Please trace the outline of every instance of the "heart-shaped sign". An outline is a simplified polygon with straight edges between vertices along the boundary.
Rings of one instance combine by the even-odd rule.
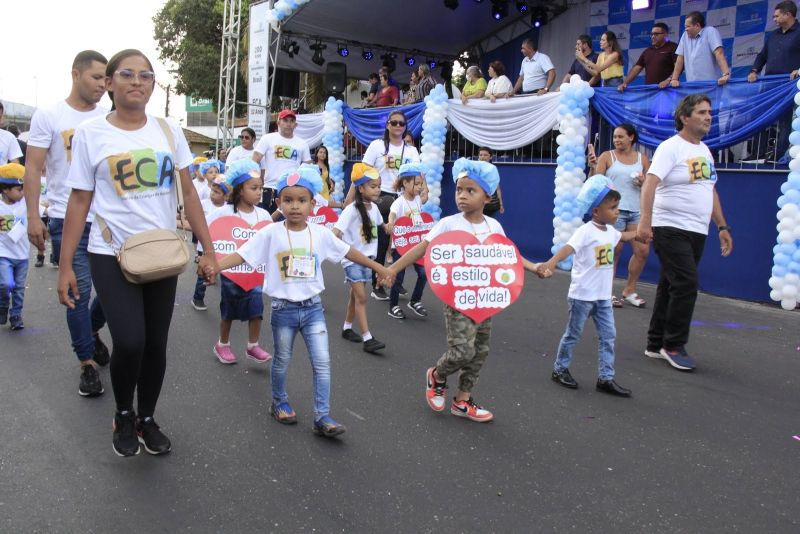
[[[259,230],[272,222],[271,220],[260,221],[252,227],[240,217],[232,216],[225,216],[214,220],[209,226],[209,231],[216,255],[218,261],[226,256],[235,252]],[[256,269],[251,268],[246,262],[236,267],[221,272],[221,274],[246,291],[256,288],[264,284],[264,266],[260,266]]]
[[[411,216],[400,217],[396,219],[392,232],[392,245],[401,256],[404,255],[422,241],[423,237],[428,233],[435,224],[432,215],[426,212],[420,212],[421,221],[415,223]],[[422,258],[415,263],[420,265],[424,265],[424,259]]]
[[[443,302],[479,323],[505,309],[519,297],[524,281],[524,271],[519,251],[513,242],[501,234],[491,234],[482,243],[471,233],[459,230],[444,233],[436,237],[428,246],[425,257],[425,267],[429,284],[433,291]]]
[[[331,230],[339,218],[335,210],[327,206],[323,206],[318,208],[316,211],[308,216],[307,222],[322,225]]]

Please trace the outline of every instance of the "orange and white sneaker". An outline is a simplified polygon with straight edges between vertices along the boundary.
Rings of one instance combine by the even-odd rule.
[[[429,368],[426,372],[426,400],[430,408],[436,412],[440,412],[444,410],[446,401],[445,398],[444,393],[447,388],[446,382],[439,382],[435,380],[434,375],[435,368]]]
[[[493,415],[491,412],[476,404],[471,397],[464,401],[459,401],[454,399],[451,405],[451,414],[460,417],[464,417],[476,422],[488,422],[493,419]]]

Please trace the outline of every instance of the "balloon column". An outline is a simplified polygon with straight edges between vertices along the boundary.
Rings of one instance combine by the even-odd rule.
[[[328,151],[328,156],[329,174],[334,183],[334,189],[331,193],[331,197],[338,202],[342,202],[344,198],[344,173],[343,169],[345,160],[343,144],[343,116],[342,112],[343,102],[330,96],[326,102],[323,120],[324,122],[323,129],[322,142]]]
[[[441,183],[444,170],[444,147],[447,123],[446,119],[448,104],[448,97],[443,85],[438,84],[425,99],[426,108],[423,118],[421,161],[428,170],[425,176],[429,190],[428,202],[423,206],[423,210],[431,214],[436,221],[441,217],[440,199],[441,195]]]
[[[553,226],[554,232],[552,254],[564,246],[574,232],[583,223],[583,215],[576,197],[585,179],[584,168],[586,164],[585,149],[585,142],[588,132],[586,116],[588,112],[589,100],[595,91],[577,75],[572,75],[569,83],[560,85],[561,98],[559,106],[559,129],[560,133],[557,137],[557,166],[555,174],[555,189]],[[572,266],[572,256],[558,264],[559,269],[570,270]]]
[[[277,29],[277,25],[288,18],[301,7],[312,0],[278,0],[274,5],[272,9],[268,11],[266,17],[268,22],[273,28]]]
[[[793,132],[789,136],[791,147],[788,154],[792,158],[789,164],[790,171],[786,180],[781,187],[782,196],[780,196],[777,203],[779,208],[777,215],[779,222],[777,226],[777,245],[773,248],[774,256],[774,263],[769,284],[772,289],[770,296],[772,300],[780,302],[783,309],[792,311],[800,300],[800,108],[797,108],[792,125]],[[795,103],[800,105],[800,92],[795,95]],[[800,91],[800,80],[797,86]]]

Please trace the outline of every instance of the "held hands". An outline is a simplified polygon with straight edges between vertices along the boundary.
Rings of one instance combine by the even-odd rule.
[[[217,274],[220,270],[215,255],[204,255],[199,258],[197,272],[198,276],[203,277],[206,281],[206,285],[215,285]]]
[[[649,224],[646,225],[640,222],[637,228],[637,232],[635,240],[641,243],[647,244],[651,242],[653,238],[652,228]]]
[[[394,271],[389,268],[383,267],[380,270],[376,271],[377,280],[378,284],[382,286],[387,288],[391,288],[394,284],[395,280],[395,275]]]
[[[76,277],[72,268],[65,265],[60,265],[58,273],[57,291],[60,304],[61,304],[70,309],[75,309],[75,301],[80,299]],[[70,290],[72,294],[70,298]]]
[[[553,275],[553,271],[555,267],[550,261],[547,262],[534,264],[534,273],[541,278],[548,278]]]

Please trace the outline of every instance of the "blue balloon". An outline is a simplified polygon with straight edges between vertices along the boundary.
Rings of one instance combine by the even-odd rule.
[[[788,255],[780,253],[774,256],[774,265],[786,267],[790,263],[791,259]]]
[[[788,265],[787,268],[790,273],[799,274],[800,274],[800,262],[791,261]]]
[[[778,265],[774,265],[772,269],[772,275],[776,277],[784,277],[788,272],[786,268],[786,267]]]
[[[795,131],[790,134],[789,139],[790,143],[793,145],[800,145],[800,131]]]

